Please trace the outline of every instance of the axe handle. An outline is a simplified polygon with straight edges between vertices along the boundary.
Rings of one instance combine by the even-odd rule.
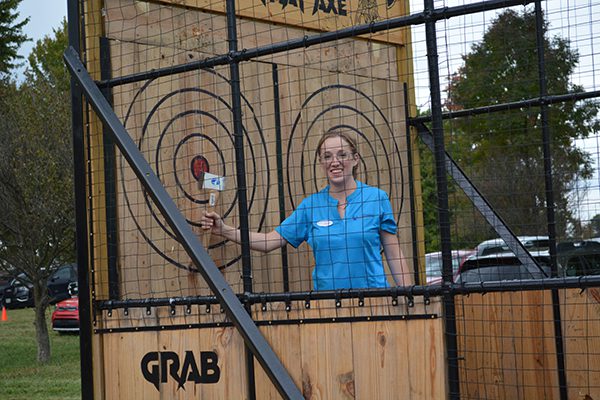
[[[215,210],[215,206],[219,196],[219,191],[211,189],[209,192],[209,201],[205,209],[207,213]],[[208,250],[208,246],[210,245],[211,234],[211,230],[206,230],[202,232],[201,242],[203,246]]]

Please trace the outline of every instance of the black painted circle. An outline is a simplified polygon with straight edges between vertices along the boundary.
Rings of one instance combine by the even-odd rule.
[[[167,105],[167,102],[179,95],[186,96],[205,96],[216,101],[232,114],[232,107],[224,98],[201,88],[183,88],[164,95],[152,106],[145,118],[141,135],[137,141],[138,148],[148,157],[150,151],[154,151],[154,169],[158,177],[162,178],[164,162],[171,158],[170,167],[173,171],[163,171],[170,173],[176,183],[175,187],[166,189],[177,191],[171,194],[173,198],[180,194],[193,204],[206,204],[208,199],[199,197],[185,189],[185,183],[189,183],[191,179],[197,180],[198,169],[206,169],[221,176],[228,176],[225,159],[222,150],[210,136],[201,132],[186,132],[185,136],[179,140],[172,155],[165,157],[161,154],[163,142],[168,136],[171,141],[174,133],[169,130],[177,119],[192,114],[198,114],[210,119],[223,130],[223,137],[227,137],[233,148],[235,139],[223,121],[211,113],[200,109],[189,109],[171,117],[169,121],[159,121],[164,124],[156,149],[145,149],[145,138],[154,115]],[[262,157],[258,161],[253,147],[258,146],[262,147],[262,151],[266,154],[266,145],[262,129],[252,107],[242,94],[244,113],[252,115],[253,131],[259,133],[261,143],[253,143],[245,126],[242,126],[245,148],[249,150],[250,169],[246,172],[249,179],[248,211],[252,210],[255,201],[257,184],[256,170],[269,169],[268,157]],[[153,238],[151,233],[146,231],[138,219],[125,184],[125,179],[121,179],[123,192],[127,208],[138,230],[144,239],[153,250],[167,261],[177,267],[192,271],[197,271],[196,267],[191,267],[189,260],[173,259],[160,245],[161,240]],[[178,168],[179,152],[187,142],[203,139],[219,157],[216,165],[210,165],[204,154],[191,154],[192,159],[183,166]],[[159,215],[145,190],[142,192],[146,206],[155,222],[170,238],[177,240],[174,234]],[[136,93],[130,105],[123,124],[127,127],[135,104],[156,80],[150,80]],[[261,230],[265,220],[270,188],[270,178],[267,174],[266,196],[257,231]],[[237,207],[237,191],[222,217],[229,215]],[[218,267],[225,268],[235,264],[242,257],[239,253]],[[229,80],[213,70],[202,70],[220,78],[229,84]],[[210,246],[209,250],[225,246],[229,241],[225,240]],[[121,176],[125,176],[125,167],[123,157],[121,157]],[[187,222],[194,226],[199,226],[199,222],[186,217]],[[228,181],[235,185],[235,176],[229,176]],[[265,164],[258,168],[257,163]],[[188,100],[185,104],[191,104]]]
[[[294,198],[300,195],[305,197],[317,192],[322,189],[318,185],[316,168],[318,164],[316,149],[308,149],[308,137],[320,136],[326,130],[337,128],[344,128],[354,132],[363,139],[363,144],[360,150],[361,154],[361,168],[365,170],[365,155],[369,153],[375,163],[375,182],[369,182],[367,174],[362,182],[383,189],[392,198],[398,201],[397,220],[398,224],[404,203],[404,174],[401,155],[392,126],[379,106],[365,93],[351,86],[338,84],[334,84],[322,88],[310,94],[303,103],[294,121],[288,145],[286,159],[287,187],[292,209],[296,208]],[[327,96],[340,99],[345,98],[359,99],[362,104],[370,104],[370,109],[358,108],[350,105],[341,103],[325,107],[318,113],[309,121],[301,120],[306,110],[313,109],[324,103]],[[339,115],[343,112],[353,115],[361,121],[360,125],[368,127],[374,133],[374,141],[370,140],[359,127],[344,123],[335,124],[328,121],[339,121]],[[300,153],[300,178],[302,193],[292,193],[292,180],[297,178],[296,171],[291,171],[291,158],[294,153]],[[300,137],[302,143],[300,148],[292,148],[295,142],[293,137]],[[312,165],[312,178],[305,176],[305,169],[307,165]],[[394,185],[394,169],[399,173],[399,185]],[[392,140],[392,146],[388,149],[383,139]],[[383,154],[377,157],[376,146],[383,150]],[[383,185],[382,173],[387,176],[387,184]],[[315,132],[316,126],[324,126],[321,131]],[[399,193],[396,193],[396,187],[400,187]],[[379,165],[381,159],[384,165]]]

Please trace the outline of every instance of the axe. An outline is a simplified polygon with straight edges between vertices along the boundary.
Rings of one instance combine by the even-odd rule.
[[[216,203],[218,199],[219,193],[225,190],[225,177],[221,177],[207,172],[203,172],[199,175],[198,180],[199,188],[205,191],[208,191],[208,203],[205,208],[206,212],[214,211]],[[201,241],[206,250],[209,247],[211,231],[207,230],[202,233]]]

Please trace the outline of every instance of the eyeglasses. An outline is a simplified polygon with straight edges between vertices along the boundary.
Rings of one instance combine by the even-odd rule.
[[[334,158],[341,162],[349,161],[349,160],[353,159],[355,153],[351,152],[344,151],[340,151],[336,154],[326,152],[321,156],[319,157],[321,161],[327,163],[333,162]]]

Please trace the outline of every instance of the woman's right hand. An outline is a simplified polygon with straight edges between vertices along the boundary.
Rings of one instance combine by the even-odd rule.
[[[225,225],[220,215],[213,211],[209,212],[203,212],[201,219],[201,228],[206,231],[210,230],[212,234],[222,235],[223,228]]]

